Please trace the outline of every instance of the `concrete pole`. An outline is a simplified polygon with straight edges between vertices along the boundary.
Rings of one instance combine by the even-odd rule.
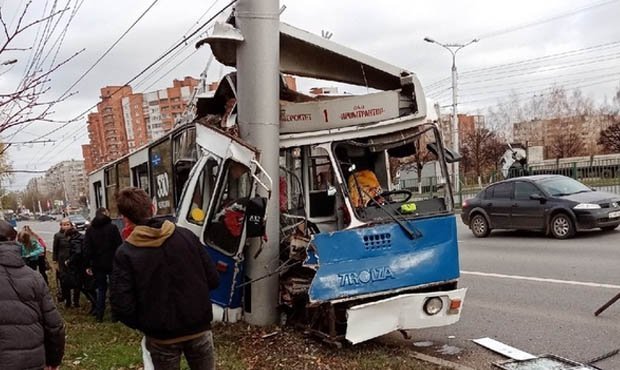
[[[453,100],[452,105],[452,120],[451,124],[452,138],[452,147],[455,152],[459,153],[458,119],[457,110],[457,83],[456,54],[457,52],[466,46],[478,41],[478,39],[473,39],[467,43],[463,44],[443,44],[429,37],[425,37],[424,41],[438,45],[444,48],[450,52],[452,56],[452,96]],[[460,190],[459,167],[459,163],[455,161],[452,165],[454,179],[454,188],[455,196]]]
[[[237,51],[238,118],[241,138],[249,142],[260,150],[260,163],[273,180],[272,196],[267,209],[268,221],[266,227],[267,238],[258,257],[254,257],[260,242],[253,243],[246,254],[246,275],[251,280],[263,277],[275,270],[279,261],[279,209],[278,204],[279,180],[279,0],[238,0],[235,12],[236,25],[243,35],[245,41],[240,44]],[[245,318],[248,323],[263,326],[275,323],[278,319],[277,308],[279,283],[277,274],[251,283],[247,289],[251,289],[250,301],[245,303]]]
[[[453,146],[452,148],[456,153],[460,153],[459,146],[458,119],[457,110],[457,70],[455,62],[456,52],[453,52],[450,50],[452,53],[452,98],[452,142]],[[454,189],[455,195],[459,193],[460,189],[459,168],[459,162],[453,162]]]

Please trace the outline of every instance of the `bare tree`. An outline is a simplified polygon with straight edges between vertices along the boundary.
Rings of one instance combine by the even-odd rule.
[[[552,139],[548,147],[548,156],[552,158],[563,158],[583,155],[583,141],[579,135],[569,130],[563,130],[556,134]]]
[[[620,153],[620,122],[617,122],[601,132],[597,144],[602,145],[606,153]]]
[[[17,9],[17,24],[12,28],[12,22],[8,22],[0,6],[0,25],[2,29],[3,37],[0,42],[0,60],[2,65],[19,64],[24,65],[24,74],[20,81],[14,89],[0,91],[0,133],[10,128],[36,121],[49,122],[55,122],[51,117],[55,105],[71,96],[71,93],[55,98],[50,98],[50,84],[53,74],[77,55],[80,51],[59,62],[55,62],[67,29],[72,16],[65,21],[63,30],[63,14],[69,10],[69,0],[64,8],[56,8],[57,3],[46,9],[46,14],[31,21],[31,7],[32,1],[28,1],[24,6]],[[20,45],[19,43],[27,33],[38,27],[43,27],[33,45]],[[27,51],[32,51],[27,59]]]
[[[476,177],[479,184],[484,176],[491,170],[497,170],[498,162],[505,150],[505,143],[498,136],[495,131],[491,131],[482,127],[475,129],[465,136],[461,148],[461,153],[463,157],[462,163],[465,174]]]
[[[417,138],[415,145],[415,154],[401,158],[390,158],[391,162],[390,165],[393,170],[393,178],[396,178],[395,173],[398,171],[403,172],[412,170],[416,173],[418,192],[422,193],[423,189],[422,188],[423,177],[422,177],[424,165],[436,159],[435,155],[430,152],[426,147],[426,144],[428,139],[423,136]]]

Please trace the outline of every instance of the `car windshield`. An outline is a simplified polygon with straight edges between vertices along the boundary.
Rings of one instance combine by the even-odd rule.
[[[69,216],[69,219],[73,222],[82,222],[86,221],[84,217],[78,215],[76,216]]]
[[[537,182],[542,188],[552,196],[563,196],[592,191],[590,188],[579,182],[571,178],[558,176],[559,177],[554,177],[546,178]]]

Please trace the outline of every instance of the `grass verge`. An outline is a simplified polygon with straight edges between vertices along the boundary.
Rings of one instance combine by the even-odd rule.
[[[231,324],[215,323],[213,328],[217,361],[217,369],[228,370],[270,370],[275,369],[298,370],[376,370],[437,370],[446,369],[413,358],[411,349],[404,346],[390,345],[372,341],[354,346],[345,346],[341,349],[334,348],[291,328],[272,327],[260,328],[241,323]],[[93,316],[88,315],[88,306],[82,296],[83,307],[66,309],[63,305],[59,305],[59,309],[66,323],[67,343],[62,368],[67,369],[104,370],[142,369],[142,359],[140,349],[141,334],[117,322],[113,324],[107,316],[103,323],[97,323]],[[187,370],[187,365],[183,361],[182,368]]]

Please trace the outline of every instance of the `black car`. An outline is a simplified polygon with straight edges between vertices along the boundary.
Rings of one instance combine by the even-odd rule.
[[[83,216],[79,215],[70,215],[68,218],[76,229],[79,230],[85,230],[88,225],[89,225],[89,221],[84,218]]]
[[[45,214],[41,214],[43,215],[38,216],[37,220],[40,221],[54,221],[57,219],[53,216]]]
[[[492,229],[508,229],[541,231],[560,239],[571,238],[577,231],[598,228],[611,231],[620,225],[620,195],[594,190],[571,178],[558,175],[538,175],[515,178],[491,184],[473,198],[464,202],[461,216],[464,223],[469,226],[476,237],[487,237]]]

